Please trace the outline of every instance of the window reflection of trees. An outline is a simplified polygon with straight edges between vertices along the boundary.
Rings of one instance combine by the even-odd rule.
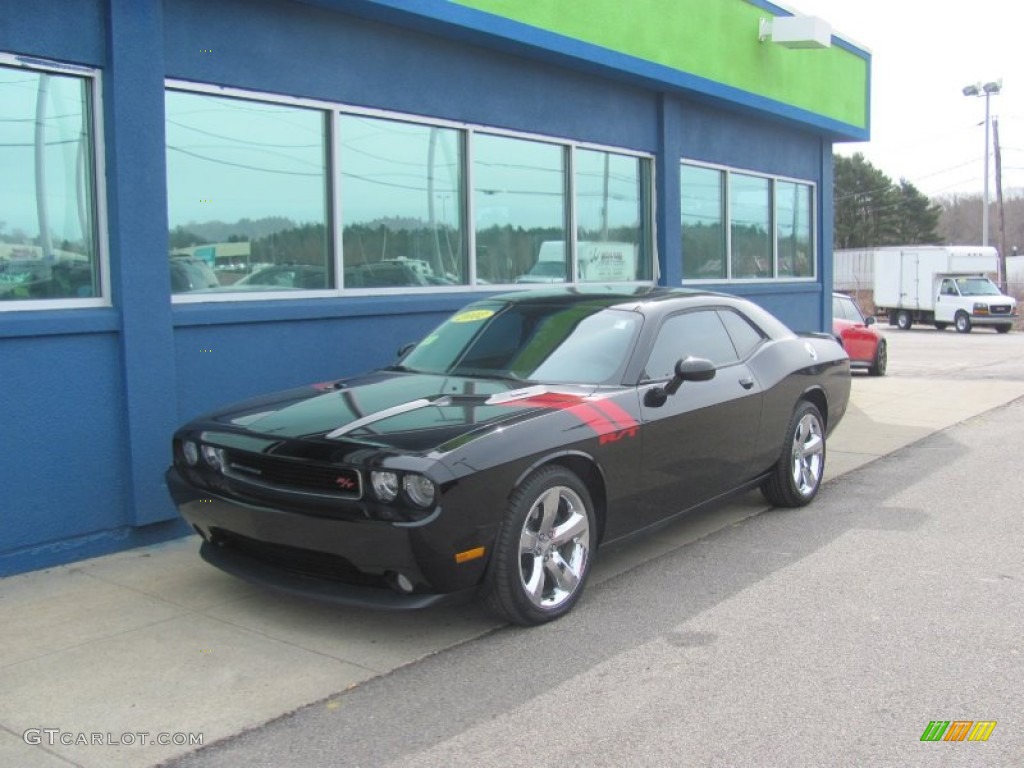
[[[692,165],[684,163],[681,168],[681,229],[684,279],[754,279],[814,277],[814,263],[812,185]],[[725,228],[726,200],[728,200],[728,234]],[[727,261],[731,271],[726,272]]]
[[[652,270],[650,158],[572,147],[569,143],[493,134],[481,130],[420,123],[398,116],[379,116],[172,89],[167,90],[167,145],[171,256],[199,258],[218,270],[222,286],[263,265],[300,264],[321,267],[327,287],[363,288],[470,284],[469,242],[473,241],[477,283],[513,283],[536,266],[542,250],[566,266],[570,233],[568,226],[570,205],[576,205],[577,241],[609,242],[635,254],[624,279],[649,279]],[[574,280],[567,266],[561,272],[554,260],[532,276]],[[333,215],[336,211],[341,254],[334,254]],[[468,157],[474,160],[472,196],[466,186]],[[330,274],[338,257],[345,272],[336,279]],[[574,185],[569,185],[568,168],[574,167]],[[255,280],[245,283],[247,289],[263,283]]]
[[[353,115],[340,116],[341,144],[340,172],[343,219],[343,250],[347,283],[352,287],[419,284],[467,284],[468,270],[464,254],[461,132],[452,129]]]
[[[537,259],[543,242],[560,241],[564,245],[566,238],[567,207],[564,146],[479,133],[474,135],[474,198],[477,271],[478,277],[492,283],[510,283],[529,271]]]

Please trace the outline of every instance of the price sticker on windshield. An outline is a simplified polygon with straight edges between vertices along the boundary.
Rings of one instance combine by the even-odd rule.
[[[471,310],[460,313],[451,318],[451,322],[456,323],[465,323],[478,322],[492,317],[495,313],[493,310],[485,309],[479,309],[475,310]]]

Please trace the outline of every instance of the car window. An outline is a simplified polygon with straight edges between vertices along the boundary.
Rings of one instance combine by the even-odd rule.
[[[659,330],[645,369],[645,379],[656,380],[671,378],[674,373],[676,361],[691,356],[710,359],[718,368],[738,361],[738,355],[719,313],[713,310],[702,310],[675,315],[666,319]]]
[[[845,297],[835,297],[833,301],[833,314],[835,318],[842,319],[854,322],[863,322],[863,319],[852,299]]]
[[[406,370],[467,376],[500,376],[545,383],[603,384],[621,380],[621,373],[629,359],[641,322],[639,314],[581,302],[569,305],[550,303],[506,303],[484,301],[458,312],[417,345],[400,363]]]
[[[958,295],[955,284],[951,279],[945,279],[942,284],[941,295],[947,295],[954,296]]]
[[[746,358],[764,338],[763,334],[750,323],[744,316],[732,310],[719,310],[718,314],[731,338],[734,347],[740,359]]]

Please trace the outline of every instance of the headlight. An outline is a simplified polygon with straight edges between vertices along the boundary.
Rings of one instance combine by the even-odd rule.
[[[224,457],[223,450],[209,445],[203,445],[201,451],[204,460],[210,467],[216,471],[221,471],[224,465]]]
[[[989,304],[981,302],[976,302],[973,306],[973,312],[981,314],[989,314]]]
[[[183,442],[182,450],[186,463],[190,466],[195,466],[199,460],[199,452],[198,447],[195,442],[188,440]]]
[[[371,471],[371,484],[375,495],[380,501],[387,502],[391,502],[397,497],[399,488],[398,474],[388,471]]]
[[[426,508],[430,506],[434,501],[435,489],[434,483],[423,475],[413,474],[408,474],[403,479],[403,488],[410,499],[415,505]]]

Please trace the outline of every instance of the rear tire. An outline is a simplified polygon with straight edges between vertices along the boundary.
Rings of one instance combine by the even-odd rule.
[[[897,327],[901,330],[910,330],[913,321],[911,314],[907,311],[900,311],[897,315],[896,319],[897,321]]]
[[[512,493],[509,499],[506,516],[499,531],[485,584],[484,603],[489,610],[501,619],[524,626],[533,626],[557,619],[569,612],[580,598],[590,571],[593,547],[596,542],[597,528],[593,505],[587,486],[573,473],[559,465],[548,465],[530,474]]]
[[[887,367],[887,346],[885,341],[881,340],[878,344],[874,361],[868,370],[869,375],[874,376],[881,376],[885,375]]]
[[[967,313],[961,311],[956,314],[954,319],[956,331],[960,333],[970,333],[972,329],[972,324],[970,318]]]
[[[775,506],[786,507],[800,507],[809,504],[817,495],[824,474],[826,454],[826,440],[823,420],[817,407],[804,399],[798,403],[786,432],[780,456],[771,476],[762,484],[761,490],[766,499]]]

